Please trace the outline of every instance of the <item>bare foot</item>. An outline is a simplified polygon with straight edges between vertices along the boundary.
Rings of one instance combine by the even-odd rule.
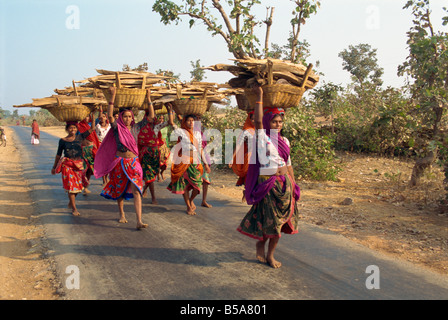
[[[91,191],[86,188],[85,187],[83,194],[83,195],[87,195],[91,193]]]
[[[139,229],[147,228],[148,226],[149,225],[141,222],[137,224],[136,228]]]
[[[145,198],[147,194],[147,189],[145,189],[142,194],[142,198]]]
[[[125,217],[119,217],[121,218],[117,221],[120,223],[127,223],[128,222]]]
[[[195,209],[192,208],[188,208],[187,210],[187,214],[192,216],[195,215],[196,215]]]
[[[265,263],[267,262],[265,256],[265,242],[259,241],[256,244],[256,248],[257,258],[261,263]]]
[[[77,210],[73,210],[75,211],[72,211],[72,215],[75,216],[80,216],[80,214]]]
[[[152,204],[158,204],[158,201],[156,199],[152,199]]]
[[[192,201],[190,205],[191,210],[195,211],[196,209],[196,207]]]
[[[201,206],[204,207],[208,208],[212,208],[212,205],[211,205],[206,202],[202,202]]]
[[[273,268],[280,268],[282,264],[278,261],[273,258],[271,259],[267,259],[267,264]]]

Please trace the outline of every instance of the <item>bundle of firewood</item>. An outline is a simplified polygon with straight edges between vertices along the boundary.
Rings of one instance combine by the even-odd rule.
[[[91,106],[96,106],[104,104],[104,98],[87,97],[87,96],[82,97],[80,96],[55,95],[54,95],[42,98],[32,98],[33,102],[31,103],[19,105],[14,105],[14,107],[38,107],[43,108],[56,106],[61,105],[72,105],[83,104]]]
[[[89,114],[100,106],[104,104],[104,98],[98,98],[85,96],[65,95],[52,95],[52,96],[43,98],[33,99],[32,103],[20,105],[14,105],[14,107],[39,107],[47,110],[57,119],[62,122],[73,121],[80,121],[87,117]]]
[[[174,85],[158,86],[151,87],[151,99],[158,109],[165,103],[172,103],[174,110],[179,114],[196,114],[201,115],[207,111],[213,103],[221,104],[225,104],[228,93],[224,90],[221,90],[221,86],[215,83],[205,82],[190,82],[188,83],[179,83]]]
[[[319,80],[319,76],[312,71],[312,69],[300,64],[295,64],[288,61],[273,59],[233,59],[237,63],[234,65],[222,64],[218,64],[202,68],[206,70],[219,71],[226,71],[236,76],[227,83],[233,88],[249,88],[255,81],[260,85],[277,83],[276,82],[281,79],[286,80],[289,84],[300,87],[304,84],[305,89],[311,89],[315,87]]]
[[[288,108],[297,106],[306,90],[314,88],[319,80],[319,76],[314,73],[311,64],[307,67],[287,61],[275,59],[236,59],[236,65],[220,64],[202,68],[206,70],[219,71],[226,71],[236,76],[228,81],[229,87],[235,89],[234,94],[240,109],[247,110],[253,109],[258,99],[252,91],[251,87],[257,83],[263,88],[263,99],[265,107],[277,107]]]
[[[112,86],[116,86],[120,88],[126,88],[145,89],[155,84],[162,83],[171,78],[168,77],[154,74],[149,72],[131,71],[112,71],[100,69],[95,70],[101,75],[90,77],[82,81],[78,81],[78,83],[83,83],[81,87],[88,87],[102,89],[107,89]]]

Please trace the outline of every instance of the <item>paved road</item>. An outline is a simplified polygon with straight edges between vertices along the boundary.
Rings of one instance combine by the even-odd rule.
[[[30,128],[14,127],[24,167],[24,174],[30,185],[35,209],[45,227],[49,248],[56,262],[58,274],[65,287],[65,299],[208,300],[236,300],[369,299],[448,299],[448,278],[416,267],[408,263],[394,260],[354,243],[322,228],[302,223],[298,235],[284,235],[279,242],[276,258],[284,263],[281,269],[275,270],[255,261],[255,241],[238,233],[236,228],[249,206],[210,190],[209,201],[214,207],[210,209],[198,207],[197,216],[192,217],[185,214],[183,201],[180,195],[174,196],[166,190],[167,181],[157,184],[158,205],[151,205],[148,197],[143,200],[143,220],[149,224],[149,230],[136,231],[132,200],[125,204],[129,224],[119,224],[116,220],[118,214],[116,203],[99,196],[101,188],[100,180],[93,179],[91,188],[92,194],[88,196],[78,196],[77,201],[81,217],[73,217],[66,208],[68,200],[62,186],[60,175],[52,176],[50,172],[56,151],[58,139],[42,132],[40,145],[33,146],[29,144]],[[67,281],[76,275],[70,265],[79,269],[79,289],[66,287]],[[369,276],[375,276],[379,273],[379,289],[366,289],[366,281]],[[378,266],[378,272],[366,273],[366,268],[371,265]],[[69,286],[77,283],[68,281]]]

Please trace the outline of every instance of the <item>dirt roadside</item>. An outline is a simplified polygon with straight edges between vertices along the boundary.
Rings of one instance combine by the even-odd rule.
[[[7,142],[6,147],[0,145],[0,284],[0,300],[54,300],[59,298],[57,291],[59,284],[53,271],[53,263],[46,255],[44,228],[38,223],[38,219],[34,215],[34,210],[28,183],[23,177],[23,170],[20,164],[20,155],[15,142],[13,132],[9,127],[5,127]]]
[[[382,252],[398,259],[403,259],[445,275],[448,273],[448,215],[439,213],[436,204],[443,195],[442,181],[444,177],[437,168],[426,174],[420,186],[411,190],[407,185],[413,163],[399,160],[349,154],[341,154],[339,165],[345,169],[339,174],[339,182],[323,182],[299,181],[302,192],[300,204],[302,221],[320,226],[332,230],[368,247]],[[23,172],[19,162],[20,154],[15,145],[13,131],[6,126],[8,141],[7,147],[0,146],[0,284],[0,300],[50,300],[59,298],[57,289],[60,285],[54,274],[53,263],[46,254],[44,229],[33,215],[33,208],[28,183],[22,178]],[[242,188],[234,186],[236,179],[231,170],[215,168],[212,173],[212,188],[217,192],[239,199],[242,194]],[[64,136],[64,129],[60,127],[48,127],[41,130],[59,137]]]

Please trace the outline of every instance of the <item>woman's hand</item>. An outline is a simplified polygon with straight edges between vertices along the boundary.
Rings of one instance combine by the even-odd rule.
[[[263,95],[263,90],[261,86],[256,82],[252,85],[252,90],[254,94],[255,94],[259,97],[262,97]]]
[[[52,168],[51,173],[53,175],[57,174],[56,173],[55,168]]]

